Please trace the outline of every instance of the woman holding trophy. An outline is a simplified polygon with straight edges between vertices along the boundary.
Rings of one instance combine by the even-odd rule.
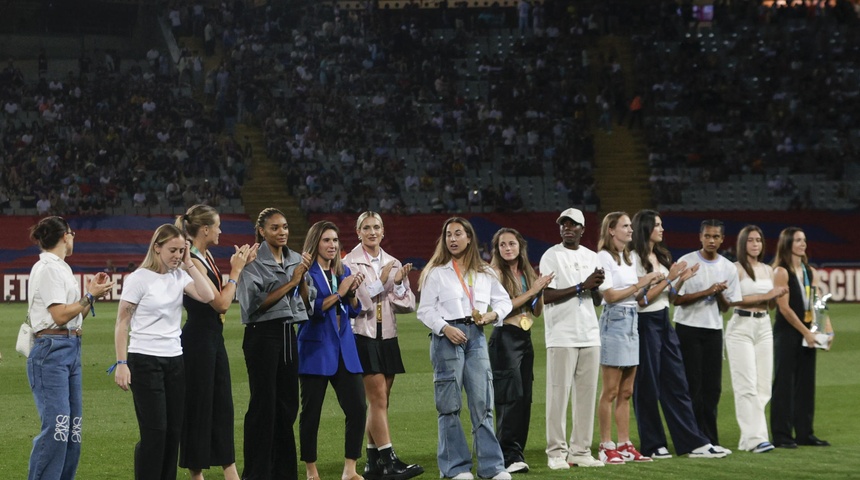
[[[816,270],[810,267],[806,253],[806,236],[800,228],[790,227],[781,231],[774,263],[774,287],[788,287],[788,294],[777,298],[777,312],[773,330],[774,344],[774,379],[771,406],[771,428],[775,446],[782,448],[795,448],[799,445],[830,446],[829,442],[815,437],[813,429],[816,356],[816,348],[830,349],[833,331],[828,317],[815,322],[815,303],[819,282]],[[827,335],[825,342],[818,341],[822,332]]]

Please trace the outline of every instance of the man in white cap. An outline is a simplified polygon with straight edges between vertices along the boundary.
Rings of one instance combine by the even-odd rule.
[[[571,466],[598,467],[604,464],[592,456],[591,449],[598,380],[600,340],[597,315],[594,307],[600,304],[602,298],[598,290],[604,279],[604,273],[599,267],[596,253],[580,244],[585,225],[584,213],[574,208],[568,208],[557,218],[562,242],[547,250],[540,260],[541,275],[556,274],[544,292],[545,311],[544,315],[547,353],[546,406],[546,423],[548,467],[554,470],[566,469]],[[566,442],[567,410],[569,402],[572,410],[572,426],[570,440]]]

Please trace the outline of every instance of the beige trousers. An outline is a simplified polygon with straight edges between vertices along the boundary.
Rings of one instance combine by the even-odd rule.
[[[591,447],[594,431],[594,423],[599,370],[600,346],[576,348],[556,347],[547,348],[546,413],[546,429],[547,443],[546,452],[548,457],[561,457],[569,460],[571,456],[591,455]],[[572,425],[569,441],[566,441],[567,407],[570,402]]]

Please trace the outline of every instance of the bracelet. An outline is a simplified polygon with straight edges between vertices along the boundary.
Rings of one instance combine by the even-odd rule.
[[[648,289],[646,288],[645,287],[644,292],[643,298],[645,306],[647,306],[649,305],[649,301],[647,296],[648,292]]]
[[[129,361],[125,360],[117,360],[116,362],[107,369],[107,374],[109,374],[113,372],[118,365],[127,365]]]
[[[95,299],[93,295],[91,293],[87,292],[85,296],[88,300],[90,308],[90,312],[93,317],[95,316],[94,303]]]
[[[335,292],[336,297],[337,295],[338,302],[342,302],[342,298],[340,294],[338,293],[340,292]]]
[[[231,278],[230,277],[227,281],[228,284],[232,284],[237,288],[238,288],[238,284],[237,281]]]

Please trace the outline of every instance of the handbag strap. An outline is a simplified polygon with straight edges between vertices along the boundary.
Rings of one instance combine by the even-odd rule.
[[[25,322],[32,330],[32,324],[30,319],[29,312],[32,307],[34,296],[35,298],[35,293],[32,287],[38,283],[34,281],[35,277],[35,272],[28,280],[28,308]],[[38,270],[41,272],[41,269]]]

